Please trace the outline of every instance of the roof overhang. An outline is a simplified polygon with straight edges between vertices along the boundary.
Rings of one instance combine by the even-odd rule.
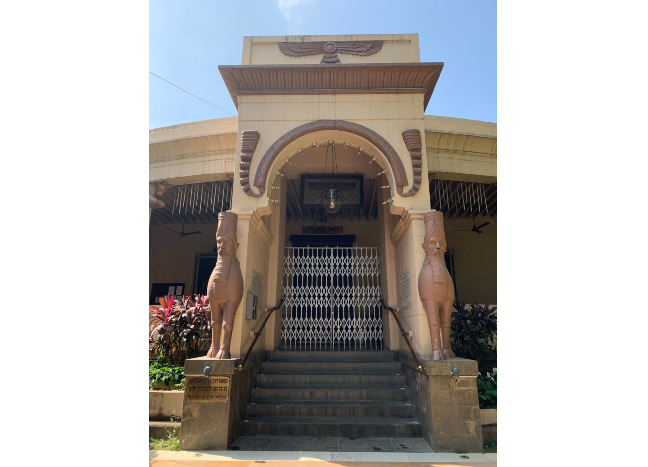
[[[404,93],[424,94],[424,108],[426,108],[443,68],[443,62],[433,62],[431,63],[402,63],[386,64],[382,63],[360,64],[270,65],[222,65],[218,67],[234,103],[238,110],[238,96],[248,94],[317,94]]]

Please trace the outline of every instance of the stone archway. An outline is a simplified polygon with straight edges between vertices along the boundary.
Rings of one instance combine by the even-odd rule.
[[[265,188],[267,177],[273,163],[279,155],[290,143],[307,134],[319,131],[334,130],[350,133],[362,137],[379,149],[387,160],[394,177],[396,187],[403,187],[409,185],[404,165],[394,148],[387,140],[371,129],[355,123],[339,120],[320,120],[302,125],[288,132],[276,141],[265,153],[258,166],[254,180],[254,184],[260,191]]]

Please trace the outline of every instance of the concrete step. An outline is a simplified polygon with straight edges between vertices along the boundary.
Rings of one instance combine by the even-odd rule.
[[[405,375],[372,374],[323,374],[260,374],[257,378],[257,384],[259,387],[280,386],[314,386],[312,387],[341,385],[350,386],[354,385],[369,386],[406,386],[406,379]]]
[[[300,361],[305,362],[320,362],[324,361],[335,362],[396,362],[398,359],[396,352],[392,351],[284,351],[273,351],[268,353],[268,361],[275,362],[296,362]]]
[[[382,387],[366,386],[320,386],[316,387],[308,386],[298,386],[289,385],[285,386],[255,387],[252,391],[252,400],[360,400],[405,401],[409,401],[410,391],[406,386],[386,386]]]
[[[162,421],[149,421],[149,437],[157,439],[164,439],[171,435],[175,435],[178,436],[180,432],[181,422]]]
[[[400,362],[385,361],[369,362],[363,361],[359,362],[343,361],[337,361],[333,362],[325,361],[312,362],[292,361],[271,361],[262,363],[261,374],[285,374],[294,373],[298,374],[317,373],[354,373],[352,374],[366,373],[403,374],[402,365]]]
[[[247,417],[243,420],[241,435],[248,436],[252,435],[261,436],[292,436],[323,437],[327,436],[364,437],[422,438],[422,428],[419,422],[414,418],[361,418],[297,417],[261,417]]]
[[[328,401],[270,400],[266,401],[258,400],[250,403],[247,407],[246,413],[248,417],[263,416],[286,417],[329,417],[352,418],[416,418],[416,407],[411,402],[399,401]]]

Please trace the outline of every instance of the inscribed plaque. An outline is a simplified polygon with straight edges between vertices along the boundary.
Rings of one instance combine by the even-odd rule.
[[[191,377],[191,376],[186,378],[185,392],[187,401],[200,401],[223,402],[229,401],[229,394],[230,380],[229,376],[215,376],[201,377],[202,376]]]
[[[410,282],[409,271],[401,276],[401,307],[404,309],[411,307],[411,287]]]

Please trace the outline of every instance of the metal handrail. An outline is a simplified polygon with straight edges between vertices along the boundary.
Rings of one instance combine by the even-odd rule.
[[[411,354],[415,361],[417,365],[417,370],[423,372],[424,369],[420,362],[418,358],[415,354],[411,344],[407,338],[408,333],[404,329],[394,309],[386,305],[382,297],[381,296],[380,300],[381,306],[390,311],[391,311],[400,329],[405,341],[409,348]]]
[[[272,313],[281,307],[285,300],[282,296],[278,304],[278,305],[268,310],[267,314],[263,322],[259,331],[255,332],[255,337],[248,350],[241,364],[237,368],[238,370],[242,370],[244,365],[246,362],[253,348],[261,334],[268,320]]]

